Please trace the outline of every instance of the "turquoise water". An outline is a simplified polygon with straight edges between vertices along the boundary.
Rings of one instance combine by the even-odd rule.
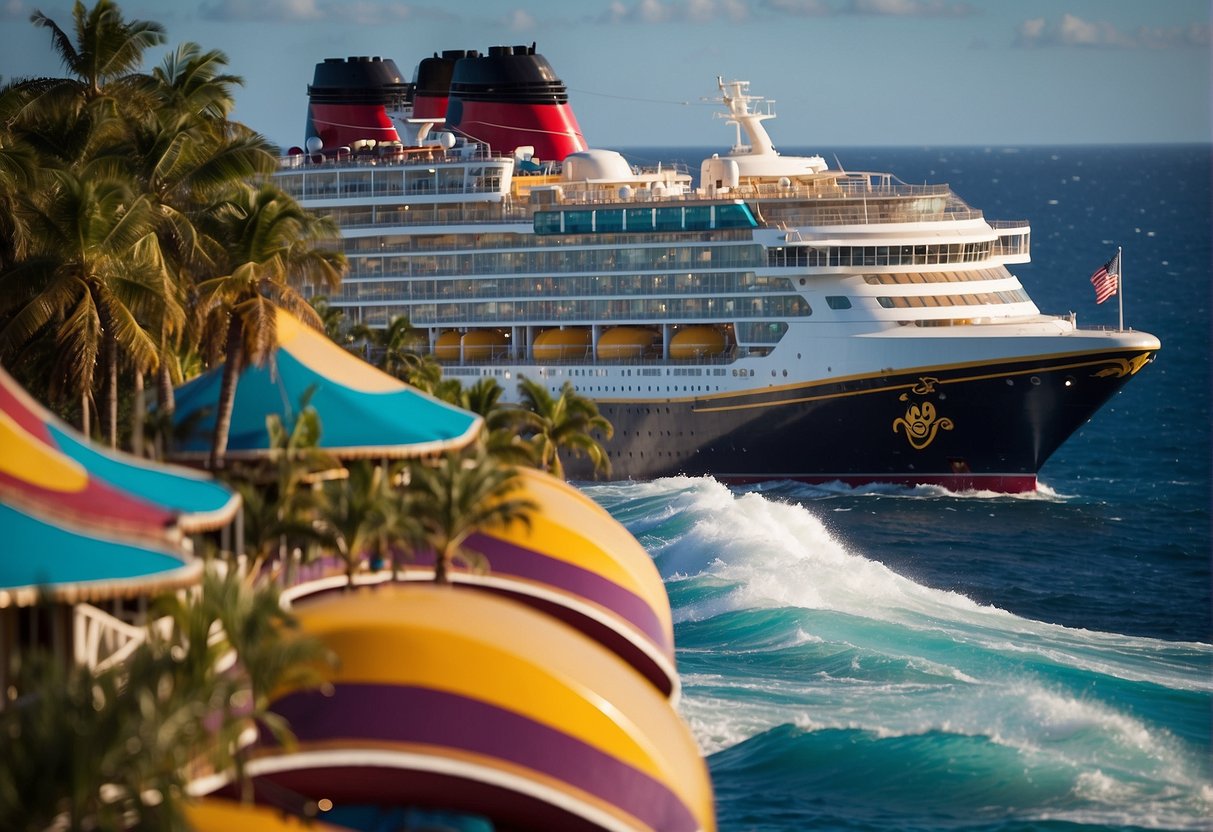
[[[665,580],[675,614],[683,713],[710,762],[721,829],[1097,830],[1213,828],[1213,627],[1210,620],[1209,147],[865,150],[841,154],[848,169],[892,169],[908,182],[947,181],[991,219],[1032,219],[1034,263],[1015,269],[1042,311],[1078,312],[1080,324],[1116,324],[1115,302],[1095,307],[1087,277],[1122,244],[1126,262],[1126,323],[1160,336],[1162,353],[1046,465],[1035,495],[953,494],[936,489],[810,487],[787,482],[732,489],[706,478],[582,486],[643,542]]]

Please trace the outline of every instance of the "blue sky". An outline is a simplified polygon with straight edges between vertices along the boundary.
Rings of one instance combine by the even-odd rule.
[[[126,17],[160,21],[168,30],[169,46],[190,40],[225,51],[244,83],[234,116],[281,145],[300,143],[313,65],[327,57],[370,55],[391,57],[410,78],[417,61],[436,51],[536,42],[568,86],[579,121],[591,146],[728,146],[734,135],[703,100],[715,93],[715,76],[750,80],[752,92],[774,99],[778,119],[767,124],[777,146],[817,149],[870,145],[999,145],[1210,141],[1210,0],[529,0],[423,0],[129,0],[119,3]],[[57,0],[0,0],[0,77],[61,74],[48,34],[27,22],[36,7],[70,30],[70,3]],[[164,54],[159,50],[149,58],[148,69]]]

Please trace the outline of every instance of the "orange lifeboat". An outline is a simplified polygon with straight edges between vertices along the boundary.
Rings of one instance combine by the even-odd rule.
[[[462,337],[463,357],[465,361],[484,360],[492,359],[495,355],[502,355],[508,348],[509,343],[502,331],[494,329],[480,329],[467,331]]]
[[[591,332],[585,328],[569,328],[567,329],[551,329],[543,331],[535,338],[532,348],[533,358],[541,361],[552,360],[585,359],[590,350]]]
[[[449,330],[440,334],[435,344],[435,357],[440,361],[458,361],[460,357],[461,334],[454,330]]]
[[[676,359],[684,359],[705,357],[719,354],[724,351],[726,344],[725,334],[719,328],[708,326],[687,326],[680,329],[671,337],[669,351],[670,357]]]
[[[637,359],[643,357],[646,352],[651,349],[658,337],[657,333],[647,328],[620,326],[609,329],[600,336],[597,346],[597,357],[603,360],[618,360]]]

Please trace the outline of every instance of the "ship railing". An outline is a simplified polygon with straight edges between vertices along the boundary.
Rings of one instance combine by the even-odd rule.
[[[423,148],[399,148],[391,146],[381,146],[372,150],[354,151],[349,148],[327,148],[319,153],[284,154],[277,159],[279,170],[333,170],[338,168],[399,166],[406,167],[444,163],[511,159],[512,155],[492,151],[486,146],[478,144],[461,146],[459,153],[448,153],[440,146],[427,146]]]
[[[491,349],[489,356],[461,359],[450,357],[438,358],[436,350],[423,348],[412,351],[416,354],[435,358],[443,369],[444,373],[451,375],[466,375],[462,368],[498,367],[504,364],[528,366],[562,366],[591,364],[596,366],[701,367],[726,365],[747,357],[761,357],[769,354],[773,347],[756,345],[752,346],[731,345],[720,352],[691,357],[667,358],[655,353],[635,357],[607,358],[597,356],[593,347],[587,347],[583,350],[563,347],[560,356],[540,359],[521,355],[512,355],[508,347]],[[477,347],[480,352],[485,347]]]

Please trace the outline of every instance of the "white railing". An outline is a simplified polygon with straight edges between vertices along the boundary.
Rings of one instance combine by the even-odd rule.
[[[149,629],[130,624],[92,605],[81,603],[74,606],[73,618],[75,662],[97,672],[102,671],[126,660],[148,637]]]
[[[73,613],[75,662],[99,673],[128,659],[148,639],[148,635],[153,628],[160,628],[162,632],[173,623],[167,617],[151,623],[146,627],[137,627],[89,604],[76,604]]]

